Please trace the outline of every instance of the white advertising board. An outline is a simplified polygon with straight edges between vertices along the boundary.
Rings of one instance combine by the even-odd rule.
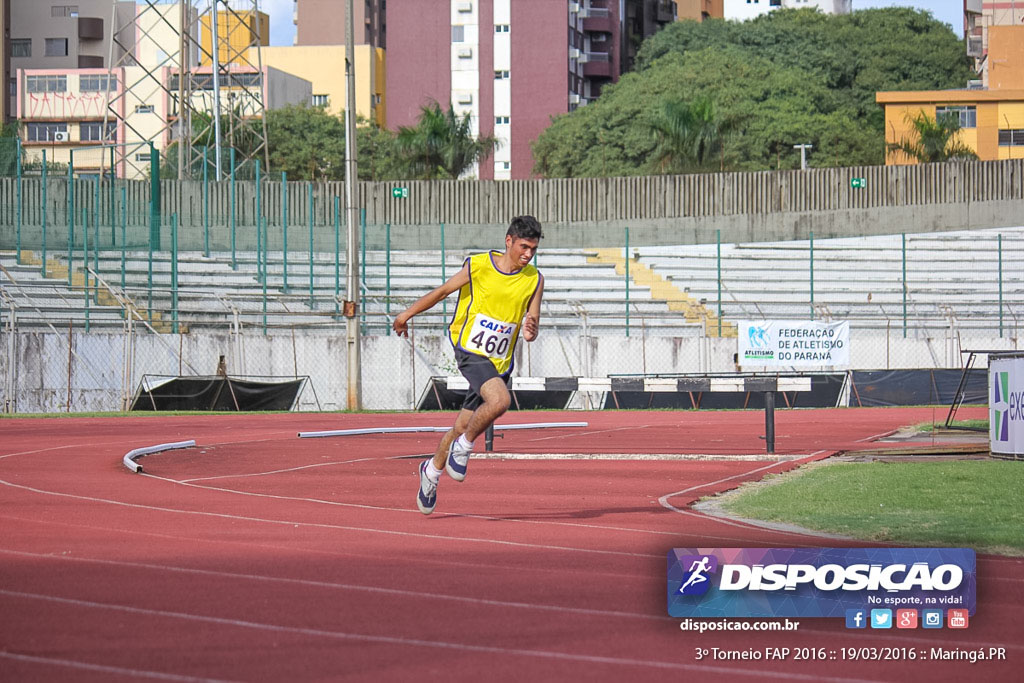
[[[772,320],[768,321],[740,321],[738,335],[738,363],[747,366],[800,367],[812,367],[819,368],[849,365],[849,322],[833,322]]]
[[[1012,455],[1024,455],[1024,356],[1002,358],[989,355],[989,403],[990,425],[990,448],[993,453]]]

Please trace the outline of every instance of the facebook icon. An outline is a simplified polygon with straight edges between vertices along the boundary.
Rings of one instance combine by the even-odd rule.
[[[848,609],[846,612],[846,627],[858,629],[866,628],[867,622],[866,610],[862,609]]]

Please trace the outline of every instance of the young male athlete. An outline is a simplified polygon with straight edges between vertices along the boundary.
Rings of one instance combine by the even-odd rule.
[[[433,458],[421,463],[417,505],[422,514],[431,514],[436,504],[436,491],[443,470],[455,481],[464,481],[474,440],[508,409],[510,402],[508,387],[513,367],[515,347],[521,331],[525,341],[533,341],[538,335],[543,285],[543,279],[536,267],[530,264],[542,235],[541,224],[533,216],[519,216],[512,220],[506,235],[504,252],[492,251],[468,257],[460,271],[443,284],[422,297],[396,317],[393,327],[397,334],[407,336],[408,321],[414,316],[429,309],[458,289],[460,297],[448,331],[459,370],[469,382],[470,387],[454,425],[443,437]]]

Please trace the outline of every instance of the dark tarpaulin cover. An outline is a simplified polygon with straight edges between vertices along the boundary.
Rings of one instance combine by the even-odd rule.
[[[853,386],[850,395],[850,406],[899,406],[922,405],[948,405],[952,404],[963,373],[961,369],[912,369],[904,370],[852,371]],[[968,371],[963,404],[986,404],[988,392],[987,369],[973,369]]]
[[[221,376],[202,377],[177,377],[156,385],[143,381],[130,410],[137,411],[288,411],[293,408],[304,379],[299,379],[276,382],[247,380]]]

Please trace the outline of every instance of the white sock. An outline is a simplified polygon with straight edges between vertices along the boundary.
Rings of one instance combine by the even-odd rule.
[[[473,447],[473,442],[466,439],[465,434],[461,434],[458,438],[456,444],[459,449],[468,452],[472,451]]]
[[[426,465],[425,472],[428,478],[432,483],[437,484],[439,481],[442,471],[436,468],[433,463],[433,458],[427,460]]]

